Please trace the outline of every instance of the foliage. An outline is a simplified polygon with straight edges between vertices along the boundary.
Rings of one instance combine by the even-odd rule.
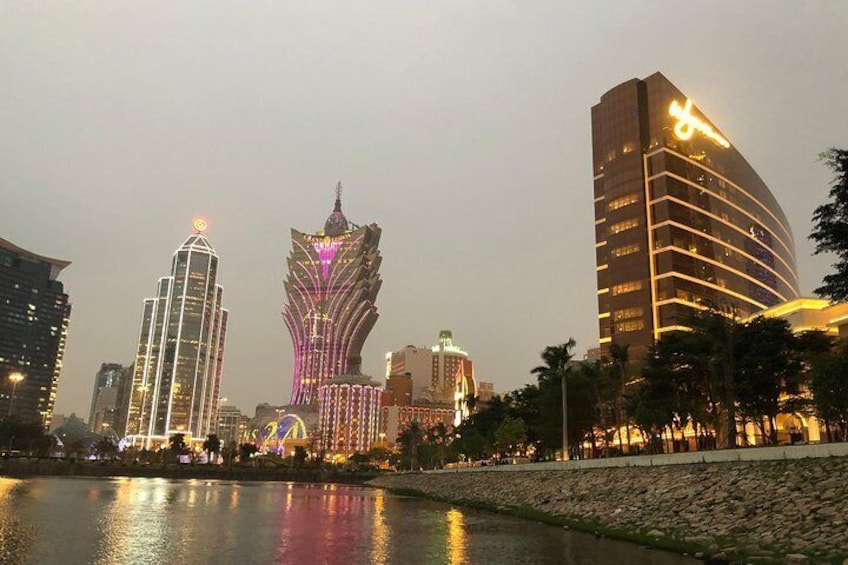
[[[47,456],[52,444],[52,437],[46,434],[40,423],[23,421],[14,416],[0,420],[0,449],[7,449],[21,452],[28,455]]]
[[[92,446],[92,451],[98,459],[109,459],[109,460],[117,458],[118,454],[118,445],[110,438],[104,437]]]
[[[216,434],[209,434],[203,444],[203,448],[209,455],[209,461],[211,462],[213,459],[213,454],[219,454],[221,450],[221,441]]]
[[[511,454],[520,449],[527,439],[527,427],[524,421],[520,418],[507,417],[498,428],[495,433],[495,446],[502,455]]]
[[[256,454],[259,451],[257,446],[252,443],[243,443],[238,446],[238,451],[239,461],[242,463],[248,462],[252,456]]]
[[[813,406],[817,415],[829,426],[833,425],[840,429],[840,439],[848,442],[848,377],[848,343],[842,343],[834,351],[818,355],[812,361],[810,387],[813,394]]]
[[[185,441],[185,434],[181,433],[177,433],[172,435],[169,439],[169,449],[172,454],[176,456],[185,455],[189,453],[189,449]]]
[[[816,294],[829,298],[834,301],[848,301],[848,150],[832,148],[820,156],[835,175],[831,185],[828,202],[817,207],[813,215],[814,229],[809,237],[816,242],[814,254],[834,253],[837,259],[833,267],[835,272],[824,277],[823,284],[815,290]]]

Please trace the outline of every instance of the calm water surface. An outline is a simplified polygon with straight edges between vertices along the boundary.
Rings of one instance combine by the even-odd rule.
[[[125,478],[121,479],[45,478],[21,480],[0,478],[0,564],[146,564],[177,563],[181,565],[229,563],[249,564],[280,563],[305,564],[482,564],[549,563],[664,564],[696,562],[684,557],[513,518],[411,498],[395,496],[365,487],[282,483],[241,483],[220,481]]]

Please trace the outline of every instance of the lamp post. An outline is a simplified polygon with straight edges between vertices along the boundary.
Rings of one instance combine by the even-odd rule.
[[[18,372],[13,372],[8,376],[8,380],[12,383],[12,394],[9,403],[7,417],[11,417],[13,409],[13,406],[16,394],[16,389],[19,383],[23,381],[25,377],[22,373]]]

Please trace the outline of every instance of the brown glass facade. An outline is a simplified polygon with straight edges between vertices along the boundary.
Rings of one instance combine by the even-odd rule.
[[[785,216],[770,190],[728,139],[663,75],[658,72],[643,80],[632,79],[608,91],[592,109],[595,225],[600,339],[602,351],[612,342],[631,345],[631,356],[639,357],[664,332],[685,327],[686,315],[705,307],[733,308],[740,318],[799,296],[794,250],[794,239]]]

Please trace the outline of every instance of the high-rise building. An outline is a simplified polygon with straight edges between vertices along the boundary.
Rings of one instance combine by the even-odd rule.
[[[132,378],[128,373],[127,368],[120,364],[114,363],[102,363],[100,370],[96,373],[88,423],[91,431],[100,434],[112,431],[119,436],[123,436],[125,430],[117,427],[122,419],[120,413],[122,409],[120,405],[120,392],[125,383],[125,378]]]
[[[438,344],[428,348],[420,348],[409,345],[400,350],[386,354],[386,376],[410,374],[412,381],[413,404],[423,401],[440,404],[454,405],[456,413],[455,423],[468,416],[469,412],[466,403],[467,395],[477,395],[477,384],[474,373],[474,365],[468,354],[453,343],[451,330],[440,330]]]
[[[4,239],[0,239],[0,419],[13,415],[23,420],[40,422],[45,428],[50,426],[64,351],[71,308],[62,283],[57,279],[60,273],[70,262],[41,256],[19,247]]]
[[[362,453],[368,451],[378,436],[378,424],[382,391],[378,383],[366,376],[357,374],[336,377],[323,382],[319,389],[319,423],[320,443],[324,449],[334,456],[338,455],[346,457],[357,452]]]
[[[242,414],[241,410],[234,406],[226,405],[219,406],[217,428],[216,433],[222,445],[238,444],[242,443],[246,431],[249,418]]]
[[[325,223],[324,229],[312,235],[292,230],[292,250],[288,258],[288,274],[285,284],[287,302],[283,316],[295,347],[291,405],[317,405],[319,385],[339,375],[359,373],[362,346],[378,317],[375,301],[381,285],[379,270],[381,259],[378,248],[381,231],[376,224],[358,227],[347,220],[341,209],[341,187],[339,183],[334,210]]]
[[[592,110],[595,221],[600,340],[602,352],[613,342],[631,345],[631,357],[639,357],[664,332],[685,327],[687,315],[707,307],[729,310],[742,317],[799,296],[793,237],[787,219],[770,190],[727,137],[679,90],[659,72],[642,80],[632,79],[609,90]]]
[[[228,311],[222,308],[222,288],[217,282],[219,257],[203,233],[206,227],[205,220],[195,220],[195,230],[174,254],[170,276],[160,278],[156,298],[145,299],[127,419],[127,435],[131,444],[148,447],[166,442],[171,435],[184,433],[187,441],[201,440],[216,430],[219,392],[221,378]]]

